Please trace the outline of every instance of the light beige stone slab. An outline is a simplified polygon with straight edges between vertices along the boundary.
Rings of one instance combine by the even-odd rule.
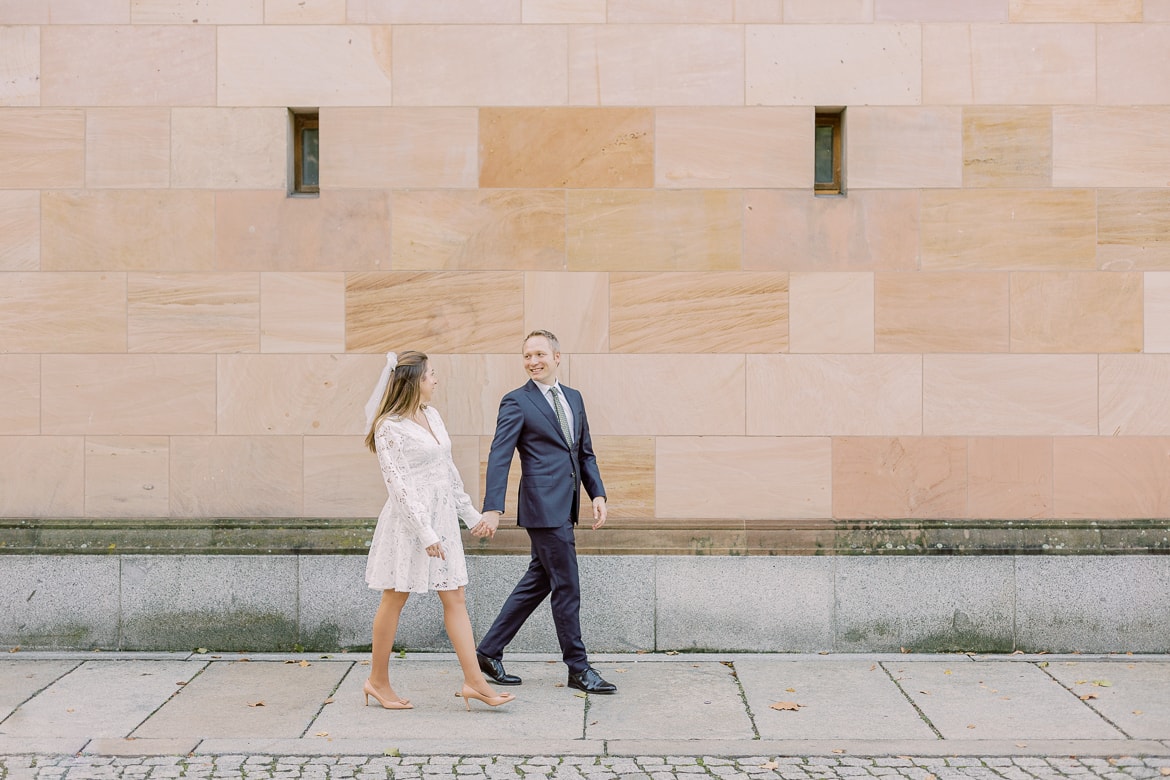
[[[1006,519],[1051,517],[1053,502],[1053,438],[990,437],[970,439],[968,451],[968,516],[975,518]]]
[[[215,357],[208,355],[43,355],[42,360],[42,432],[61,436],[70,434],[155,436],[209,433],[215,432],[215,404],[216,382]]]
[[[388,498],[387,487],[383,481],[376,456],[365,447],[362,435],[345,436],[313,436],[304,438],[304,514],[308,517],[359,517],[376,518]]]
[[[1170,379],[1170,355],[1106,355],[1100,355],[1100,428],[1103,436],[1170,436],[1170,408],[1165,402],[1165,390]]]
[[[392,94],[391,61],[392,36],[390,27],[329,25],[252,25],[219,27],[217,41],[217,100],[219,106],[265,106],[280,107],[331,106],[390,106]]]
[[[650,187],[654,181],[655,151],[655,111],[643,108],[617,108],[558,107],[554,108],[484,108],[479,111],[480,155],[479,186],[484,187]]]
[[[36,106],[40,104],[40,39],[39,28],[32,26],[0,26],[0,106]]]
[[[924,270],[1044,270],[1048,269],[1093,270],[1096,266],[1096,207],[1094,191],[1079,189],[1055,189],[1025,190],[929,190],[922,194],[921,221],[921,263]]]
[[[938,22],[963,22],[967,21],[1000,22],[1008,22],[1008,0],[950,0],[946,1],[934,0],[874,0],[874,16],[877,21]]]
[[[1170,270],[1170,236],[1164,226],[1170,223],[1170,190],[1163,188],[1150,189],[1102,189],[1097,191],[1097,265],[1104,270]]]
[[[972,38],[969,25],[948,23],[937,24],[925,23],[921,25],[923,58],[922,69],[922,95],[924,105],[964,105],[974,102],[974,91],[972,61]]]
[[[607,491],[607,510],[609,519],[634,518],[656,517],[656,437],[616,436],[593,436],[592,443]]]
[[[801,436],[882,436],[917,435],[922,433],[922,358],[916,355],[747,355],[747,430],[754,435]]]
[[[516,272],[404,272],[348,274],[346,281],[346,339],[348,351],[381,352],[400,349],[404,343],[426,352],[447,353],[495,353],[514,350],[523,325],[523,274]]]
[[[926,355],[923,359],[923,433],[932,436],[1069,436],[1097,434],[1097,390],[1098,376],[1096,355]]]
[[[80,517],[84,515],[84,439],[80,436],[0,436],[0,481],[6,488],[0,492],[0,517],[47,517],[51,518]]]
[[[1053,109],[1053,185],[1059,187],[1165,187],[1170,178],[1170,106],[1129,107],[1124,108],[1059,106]]]
[[[716,517],[750,519],[775,518],[814,518],[831,516],[831,441],[826,438],[752,436],[658,436],[656,450],[656,508],[661,517],[702,518]]]
[[[1146,22],[1170,21],[1170,0],[1144,0],[1143,5],[1143,17]]]
[[[831,515],[836,518],[958,518],[966,515],[967,447],[965,439],[937,437],[836,437],[833,441],[832,463],[833,502]]]
[[[539,329],[549,330],[557,336],[563,353],[604,353],[609,351],[610,307],[609,274],[590,272],[529,272],[524,275],[524,333]]]
[[[631,271],[666,271],[739,270],[742,236],[742,194],[734,190],[654,190],[646,191],[608,190],[572,190],[567,193],[567,239],[568,269],[578,271],[626,270]]]
[[[173,187],[197,189],[285,189],[287,172],[288,114],[285,108],[180,108],[171,111],[171,182]]]
[[[1093,25],[1079,24],[972,24],[970,28],[973,102],[985,104],[1021,104],[1025,105],[1094,103],[1096,97],[1097,72],[1095,55],[1096,43]]]
[[[1170,272],[1149,272],[1144,275],[1143,294],[1144,334],[1143,351],[1147,353],[1170,353]]]
[[[515,190],[447,190],[396,191],[393,196],[391,232],[392,240],[392,267],[398,270],[559,270],[565,267],[565,196],[562,191],[537,189]]]
[[[368,270],[390,267],[391,245],[391,198],[388,190],[329,190],[317,198],[289,198],[283,190],[255,191],[222,191],[215,193],[214,266],[220,270],[281,271],[323,271]]]
[[[259,351],[260,301],[258,275],[241,273],[159,274],[129,273],[127,277],[127,351],[143,353],[210,353]]]
[[[1010,187],[1033,188],[1050,186],[1052,177],[1052,115],[1049,107],[968,107],[963,110],[963,187]]]
[[[264,0],[264,24],[342,24],[346,22],[346,0]]]
[[[0,430],[9,435],[35,435],[40,433],[40,356],[34,355],[0,354],[0,397],[5,401],[0,406]]]
[[[1142,0],[1009,0],[1010,22],[1068,22],[1091,23],[1118,22],[1142,22]]]
[[[36,191],[0,191],[0,271],[37,271],[40,263],[40,239],[41,223],[40,194]]]
[[[126,350],[126,280],[123,274],[15,272],[3,274],[4,305],[0,309],[0,352],[47,353],[121,352]]]
[[[597,435],[714,436],[741,436],[745,434],[746,365],[744,355],[695,355],[687,358],[687,381],[679,381],[678,357],[665,355],[607,355],[579,354],[573,356],[571,384],[584,395],[592,433]]]
[[[131,23],[136,24],[175,24],[242,25],[260,24],[264,22],[264,0],[131,0]]]
[[[785,25],[750,25],[746,30],[746,101],[748,105],[854,106],[871,105],[896,106],[921,104],[922,60],[921,37],[918,26],[902,24],[857,24]]]
[[[568,103],[569,88],[568,69],[569,35],[565,28],[557,25],[461,24],[429,25],[397,25],[393,31],[394,106],[559,106]]]
[[[171,153],[172,113],[169,109],[148,107],[126,109],[96,108],[86,111],[86,186],[90,188],[149,188],[168,187],[170,183]]]
[[[734,25],[702,24],[686,25],[609,24],[605,25],[577,25],[569,28],[568,102],[572,105],[641,106],[744,106],[745,84],[744,34],[742,27]]]
[[[212,269],[215,228],[214,194],[206,191],[176,190],[92,190],[44,193],[41,204],[42,225],[41,270],[126,270],[199,271]],[[143,214],[149,214],[151,218],[144,221]]]
[[[818,23],[827,24],[866,23],[874,21],[875,0],[783,0],[783,22],[791,24],[801,24]]]
[[[919,192],[910,190],[854,191],[846,197],[815,197],[810,190],[752,190],[744,194],[744,268],[750,270],[832,271],[917,270],[919,251]]]
[[[734,0],[735,10],[734,21],[738,23],[779,23],[783,21],[783,0]]]
[[[527,24],[550,23],[556,24],[571,23],[606,23],[607,0],[522,0],[522,21]]]
[[[339,188],[473,188],[477,183],[478,113],[470,108],[327,108],[320,112],[321,129],[330,136],[329,161],[321,170],[321,186],[326,189]]]
[[[452,436],[452,459],[460,476],[460,480],[471,501],[472,505],[478,509],[482,507],[482,501],[483,489],[477,476],[480,472],[481,437],[473,436]],[[482,462],[483,468],[486,472],[486,457]]]
[[[862,107],[846,109],[845,153],[843,178],[848,189],[958,187],[962,181],[962,122],[960,109],[945,107]]]
[[[874,347],[877,352],[924,353],[933,352],[974,352],[989,353],[1009,351],[1009,275],[1005,273],[965,272],[919,272],[915,273],[879,273],[874,277]]]
[[[48,25],[42,28],[41,41],[42,67],[41,98],[44,105],[67,106],[158,106],[162,107],[214,105],[216,101],[216,33],[214,28],[191,25],[143,25],[93,26]],[[111,57],[110,52],[118,52],[118,57]]]
[[[124,24],[130,21],[129,8],[125,0],[0,0],[0,24]]]
[[[783,352],[788,348],[788,275],[781,272],[744,272],[618,273],[610,273],[609,310],[610,327],[609,348],[614,353],[730,353]]]
[[[1166,105],[1170,102],[1170,58],[1165,56],[1170,47],[1170,24],[1102,24],[1097,27],[1098,104],[1125,105]],[[1132,1],[1140,18],[1140,2]]]
[[[528,379],[523,367],[521,352],[524,334],[519,332],[511,349],[507,354],[468,354],[427,352],[430,366],[436,370],[438,385],[433,396],[433,404],[441,413],[449,434],[455,437],[485,437],[482,466],[486,467],[487,449],[494,431],[500,400],[504,394],[524,384]],[[560,376],[561,380],[573,387],[572,381],[566,368],[572,358],[563,352]],[[371,375],[367,383],[372,387],[377,375]],[[410,342],[402,342],[399,348],[410,348]]]
[[[1011,278],[1011,352],[1074,353],[1141,352],[1143,332],[1143,274],[1120,272],[1039,272],[1035,273],[1012,273]]]
[[[875,321],[874,316],[874,274],[865,272],[793,272],[789,278],[789,351],[793,353],[872,353],[874,349]]]
[[[220,355],[217,359],[217,433],[228,435],[365,435],[364,405],[385,361],[384,356],[311,354],[307,355]],[[288,377],[298,377],[296,382],[289,382]]]
[[[811,186],[814,166],[812,137],[815,113],[806,107],[776,107],[673,108],[660,106],[654,113],[654,153],[656,157],[654,184],[659,187],[804,188]]]
[[[300,517],[303,509],[303,460],[302,437],[298,436],[174,436],[171,440],[171,494],[170,517]],[[159,726],[163,721],[156,716],[150,720],[153,728]]]
[[[1100,519],[1165,517],[1170,511],[1170,493],[1165,476],[1165,465],[1170,455],[1170,438],[1143,436],[1105,436],[1059,438],[1054,441],[1054,515],[1058,517]]]
[[[732,0],[607,0],[607,23],[612,24],[643,23],[671,23],[710,24],[729,23],[733,21],[734,7]]]
[[[71,109],[0,108],[0,189],[40,189],[80,187],[84,184],[85,118],[83,111]]]
[[[325,353],[340,353],[345,351],[345,290],[344,275],[340,273],[274,273],[260,274],[260,351],[266,353],[312,352]]]
[[[164,436],[89,436],[85,442],[85,512],[87,517],[134,517],[153,518],[166,517],[169,513],[169,439]]]
[[[518,0],[348,0],[348,20],[352,23],[375,24],[506,24],[520,22],[520,4]]]

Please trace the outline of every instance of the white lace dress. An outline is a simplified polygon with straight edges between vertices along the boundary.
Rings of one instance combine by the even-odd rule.
[[[383,419],[375,433],[375,445],[389,496],[379,516],[368,555],[365,578],[370,588],[406,592],[424,592],[428,590],[451,590],[467,584],[468,576],[459,528],[460,519],[470,528],[480,521],[480,513],[474,508],[452,459],[450,438],[436,409],[426,407],[424,412],[434,434],[411,420],[393,417]],[[427,556],[425,547],[441,541],[445,552],[446,560]]]

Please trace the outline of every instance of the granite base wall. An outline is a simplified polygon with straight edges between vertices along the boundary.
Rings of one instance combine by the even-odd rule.
[[[591,652],[669,651],[826,652],[953,651],[994,652],[1170,652],[1170,555],[974,556],[583,556],[583,631]],[[300,649],[325,652],[366,647],[379,594],[363,585],[364,555],[7,555],[0,558],[0,646],[47,649],[273,651]],[[469,556],[468,606],[477,636],[483,634],[527,564],[526,556]],[[439,599],[433,592],[410,597],[401,622],[397,645],[410,650],[448,650]],[[509,647],[509,652],[559,652],[547,603],[541,607]]]

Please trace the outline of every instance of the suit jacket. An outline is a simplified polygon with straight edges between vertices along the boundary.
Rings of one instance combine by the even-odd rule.
[[[578,521],[581,484],[592,499],[605,494],[591,443],[588,422],[580,393],[562,384],[563,399],[571,408],[574,428],[572,448],[565,442],[553,409],[533,380],[529,380],[525,385],[505,395],[501,401],[487,468],[484,511],[504,511],[508,477],[514,451],[519,453],[521,469],[517,513],[518,526],[529,528],[559,527],[568,519],[575,525]]]

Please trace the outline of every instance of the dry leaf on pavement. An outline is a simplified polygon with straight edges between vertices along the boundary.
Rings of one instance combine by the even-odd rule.
[[[763,764],[762,764],[760,768],[765,769],[773,770],[778,768],[778,763],[774,761],[769,761]]]
[[[804,705],[794,702],[780,701],[772,704],[769,706],[773,709],[781,711],[797,711]]]
[[[247,706],[252,708],[265,706],[265,703],[262,701],[258,701],[254,703],[248,703]]]

